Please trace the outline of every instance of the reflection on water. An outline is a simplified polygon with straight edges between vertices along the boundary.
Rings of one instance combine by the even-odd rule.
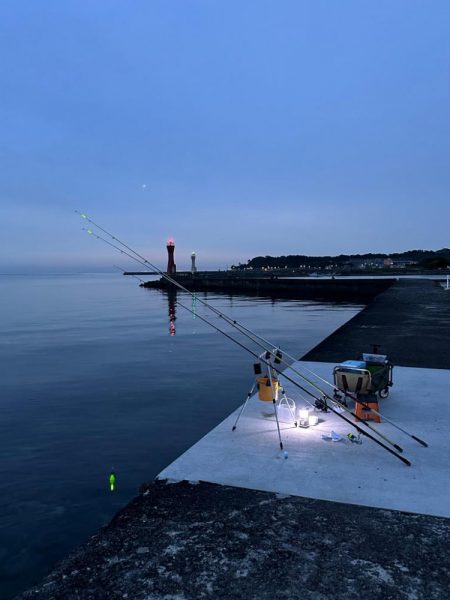
[[[176,327],[175,325],[176,317],[177,289],[170,289],[167,291],[168,305],[169,327],[169,332],[170,336],[176,336]]]
[[[194,293],[192,296],[191,307],[192,315],[193,319],[195,319],[197,314],[197,295]]]
[[[169,336],[176,336],[176,327],[175,322],[177,318],[177,295],[178,291],[175,287],[175,289],[169,289],[161,292],[167,296],[168,307],[169,325]],[[198,299],[196,293],[191,294],[191,304],[190,309],[186,299],[182,305],[179,305],[186,309],[185,310],[189,311],[193,319],[195,320],[197,316],[197,305]],[[205,301],[207,298],[205,295]]]
[[[46,574],[53,564],[105,523],[134,496],[140,483],[153,477],[243,402],[254,378],[252,357],[186,310],[179,310],[181,302],[189,307],[197,303],[191,296],[174,290],[172,294],[146,289],[116,275],[82,275],[37,277],[0,277],[1,310],[0,317],[1,410],[0,431],[0,598],[10,598]],[[216,308],[296,356],[301,356],[356,313],[360,306],[318,302],[209,294],[201,294]],[[194,310],[229,332],[230,326],[200,305]],[[116,491],[109,492],[108,478],[113,465],[116,476]]]

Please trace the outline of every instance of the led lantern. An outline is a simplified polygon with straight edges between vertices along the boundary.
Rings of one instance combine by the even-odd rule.
[[[308,428],[309,426],[309,409],[300,409],[299,412],[299,426],[304,428]]]

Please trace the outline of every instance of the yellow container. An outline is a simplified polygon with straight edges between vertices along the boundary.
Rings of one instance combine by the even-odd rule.
[[[261,401],[273,401],[272,387],[275,396],[275,400],[279,399],[278,398],[278,392],[280,385],[277,379],[272,378],[272,385],[267,385],[269,378],[265,376],[257,379],[258,387],[258,396]]]

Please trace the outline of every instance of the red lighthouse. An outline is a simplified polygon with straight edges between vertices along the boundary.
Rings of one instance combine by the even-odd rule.
[[[167,246],[166,246],[168,254],[168,259],[167,272],[168,274],[172,274],[176,272],[176,265],[174,261],[174,253],[175,245],[174,241],[171,237],[167,242]]]

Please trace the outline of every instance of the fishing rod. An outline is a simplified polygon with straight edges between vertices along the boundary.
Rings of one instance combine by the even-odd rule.
[[[316,407],[326,411],[329,407],[327,400],[338,406],[357,420],[360,421],[359,417],[350,409],[344,404],[328,395],[319,388],[317,388],[321,393],[323,397],[319,398],[305,388],[300,386],[302,390],[316,400]],[[128,256],[140,264],[144,264],[143,262],[104,238],[91,230],[86,230],[88,234],[92,235],[124,254]],[[366,427],[388,443],[398,451],[403,453],[403,448],[385,435],[366,422],[364,424]],[[283,361],[278,349],[266,350],[262,344],[254,340],[248,334],[247,337],[264,349],[270,355],[274,356],[278,363],[283,363],[287,365],[286,361]],[[310,382],[291,366],[287,367],[304,379],[309,383]],[[238,324],[234,321],[234,326],[239,332],[243,333],[239,328]],[[202,302],[209,308],[212,306],[207,303]],[[193,293],[188,290],[189,294],[194,297]],[[192,314],[196,316],[196,312],[192,311]],[[229,322],[229,316],[225,319]]]
[[[232,319],[202,299],[199,299],[201,303],[242,333],[273,356],[280,362],[284,363],[295,373],[309,384],[319,390],[323,397],[323,399],[319,399],[306,390],[305,390],[321,404],[324,405],[324,399],[328,400],[338,405],[345,411],[358,420],[360,420],[357,415],[344,404],[333,398],[303,375],[300,371],[291,366],[277,354],[278,350],[270,348],[264,345],[258,340],[259,336],[236,321]],[[132,255],[117,246],[89,229],[85,230],[90,234],[109,245],[123,254],[128,256],[137,262],[153,269],[164,278],[193,297],[198,298],[195,294],[154,265],[119,239],[97,224],[85,214],[75,210],[75,212],[123,246],[133,253]],[[372,427],[368,422],[364,425],[371,430],[400,452],[404,452],[402,448],[384,434]],[[325,408],[328,406],[325,401]]]
[[[197,299],[206,307],[214,312],[218,317],[223,319],[262,348],[287,366],[297,375],[321,393],[324,399],[328,400],[336,404],[355,418],[359,420],[358,416],[343,403],[327,394],[323,389],[318,386],[297,369],[288,364],[282,357],[276,356],[277,352],[269,342],[260,336],[226,315],[204,300],[198,297],[187,288],[164,272],[118,238],[96,223],[87,215],[76,210],[75,212],[82,218],[86,220],[132,253],[131,255],[102,237],[88,229],[86,231],[114,248],[120,252],[128,256],[140,264],[153,269],[165,279],[197,300]],[[365,425],[397,450],[403,453],[403,448],[393,441],[384,434],[374,428],[366,422]],[[365,407],[369,410],[374,410],[370,406],[365,404]],[[318,401],[323,403],[323,399]],[[417,440],[415,436],[410,436]],[[294,361],[297,359],[291,357]]]
[[[404,462],[404,464],[411,465],[410,461],[396,453],[390,448],[378,440],[366,431],[351,421],[331,406],[326,406],[329,410],[341,418],[353,427],[360,433],[364,435]],[[204,317],[196,315],[202,320],[244,349],[258,359],[260,358],[256,353],[234,338],[230,335],[219,328],[210,321]],[[271,365],[274,370],[297,387],[319,402],[323,401],[286,374],[278,368]],[[123,250],[97,234],[90,229],[86,229],[87,233],[91,235],[111,246],[121,253],[126,255],[138,262],[143,263],[134,256]],[[178,301],[178,304],[193,314],[193,311]],[[150,265],[158,271],[162,273],[161,271],[153,266],[147,260],[143,258],[146,264]],[[193,294],[183,286],[180,286],[191,295]],[[268,361],[264,359],[262,362],[269,366]],[[107,232],[114,240],[119,241],[119,240]],[[210,307],[209,303],[201,302],[208,307]],[[372,429],[366,422],[364,425],[370,429]],[[373,430],[378,435],[382,437],[378,431]],[[331,399],[334,404],[338,404],[335,400]],[[270,354],[274,354],[272,351],[266,351]],[[275,354],[275,357],[281,362],[278,356]],[[356,417],[351,411],[347,411],[351,414]],[[343,408],[349,410],[343,404]],[[123,246],[128,248],[124,243]],[[87,218],[84,214],[83,218]]]
[[[275,357],[272,344],[262,336],[254,332],[235,320],[232,319],[215,307],[200,298],[199,301],[226,321],[234,326],[265,350],[270,352]],[[148,266],[157,271],[161,276],[174,285],[193,296],[197,300],[197,295],[154,265],[127,245],[97,224],[85,214],[75,211],[75,212],[111,237],[144,261],[145,266]],[[344,396],[358,402],[367,410],[379,416],[389,423],[395,428],[425,447],[429,447],[427,443],[417,436],[406,430],[362,400],[350,392],[346,392]],[[338,403],[341,407],[346,408],[345,404],[340,402],[335,398],[330,396],[319,386],[308,378],[297,368],[292,367],[284,360],[281,361],[292,369],[292,371],[325,396],[329,400]],[[323,378],[302,364],[302,369],[308,372],[317,379],[330,387],[336,392],[343,392],[332,383]],[[381,433],[376,432],[394,446],[398,451],[403,451],[401,447],[394,443]],[[283,349],[284,355],[296,363],[297,359]],[[144,283],[144,280],[137,278]]]

